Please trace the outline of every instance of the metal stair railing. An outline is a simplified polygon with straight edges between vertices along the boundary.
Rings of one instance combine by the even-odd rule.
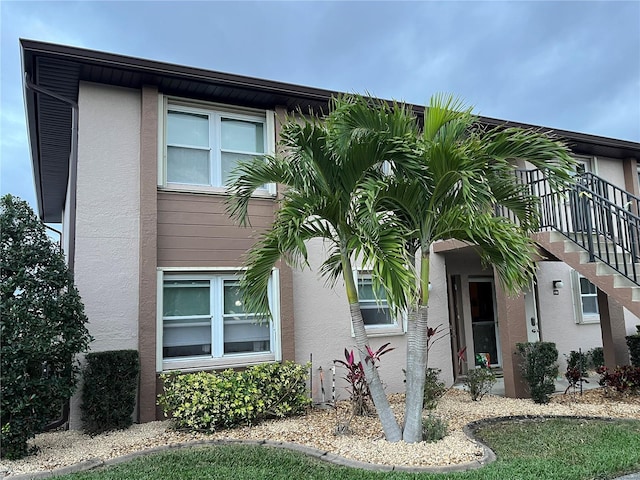
[[[576,174],[575,183],[558,192],[552,188],[542,171],[538,170],[517,170],[516,175],[519,182],[526,185],[530,194],[539,198],[540,231],[556,231],[588,252],[590,263],[598,260],[609,266],[635,284],[640,286],[640,269],[638,263],[640,256],[640,198],[589,172]],[[502,214],[514,220],[512,213],[503,211]]]

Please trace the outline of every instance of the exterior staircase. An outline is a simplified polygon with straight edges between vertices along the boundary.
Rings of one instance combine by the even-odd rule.
[[[550,256],[566,263],[635,315],[640,316],[640,198],[589,172],[577,175],[575,184],[562,190],[553,187],[540,170],[517,171],[518,181],[527,186],[529,193],[540,198],[539,209],[541,221],[540,230],[533,238],[541,248],[544,256]],[[502,211],[502,215],[513,217],[510,213]]]
[[[640,317],[640,287],[624,274],[619,272],[603,261],[596,259],[590,262],[590,256],[588,251],[563,234],[555,231],[546,231],[535,234],[534,239],[539,246],[558,260],[563,261],[589,280],[601,290],[617,301],[635,315]],[[633,267],[640,273],[640,264],[636,263]],[[629,264],[629,269],[633,268]]]

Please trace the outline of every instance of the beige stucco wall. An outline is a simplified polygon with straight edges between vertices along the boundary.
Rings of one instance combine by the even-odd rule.
[[[640,325],[640,319],[626,309],[624,309],[624,315],[626,330],[626,335],[631,335],[637,333],[636,325]]]
[[[566,361],[564,355],[568,355],[571,350],[577,350],[581,348],[583,352],[595,347],[602,347],[602,337],[599,323],[576,324],[576,308],[573,289],[571,277],[571,268],[561,262],[539,262],[537,275],[539,302],[539,313],[541,332],[541,340],[555,343],[559,353],[560,374],[566,369]],[[553,295],[552,281],[562,279],[564,286],[557,295]]]
[[[355,342],[351,332],[348,304],[342,279],[339,279],[334,288],[327,286],[324,279],[319,276],[319,267],[326,256],[326,250],[320,240],[309,242],[308,246],[311,268],[293,270],[296,362],[307,362],[313,354],[313,401],[321,401],[319,366],[325,373],[325,389],[327,401],[331,395],[331,369],[334,359],[344,359],[344,348],[355,350]],[[380,375],[388,393],[405,392],[404,375],[402,371],[405,367],[406,357],[406,334],[400,334],[371,337],[370,344],[375,349],[388,342],[396,349],[382,357],[379,368]],[[432,255],[431,264],[431,280],[432,286],[429,313],[431,327],[443,322],[445,329],[449,324],[448,315],[446,281],[444,262],[440,255]],[[442,369],[441,378],[449,385],[453,382],[450,341],[448,337],[436,343],[430,351],[429,367]],[[348,395],[344,388],[344,370],[338,367],[336,373],[336,393],[339,399],[347,399]]]
[[[76,250],[75,278],[89,321],[89,330],[94,339],[90,350],[97,351],[117,349],[137,349],[138,340],[139,226],[139,178],[140,92],[88,83],[81,83],[79,89],[79,121]],[[72,403],[71,428],[80,428],[77,397]]]
[[[612,159],[604,157],[596,157],[595,164],[595,169],[594,173],[617,186],[623,189],[625,188],[624,173],[622,161],[618,159]]]

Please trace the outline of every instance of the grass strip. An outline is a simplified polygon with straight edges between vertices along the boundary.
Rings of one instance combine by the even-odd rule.
[[[498,461],[479,470],[445,474],[390,472],[373,472],[337,466],[316,460],[299,453],[273,448],[250,446],[195,447],[146,456],[124,464],[93,471],[57,477],[66,480],[114,480],[119,479],[153,480],[160,479],[203,480],[311,479],[316,480],[438,479],[481,480],[499,479],[526,480],[572,480],[605,479],[640,469],[640,421],[620,421],[556,419],[540,419],[502,422],[484,426],[476,434],[496,452]]]

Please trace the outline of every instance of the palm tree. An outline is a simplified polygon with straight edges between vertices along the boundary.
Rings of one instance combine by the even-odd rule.
[[[268,312],[267,283],[273,267],[281,257],[293,266],[303,267],[308,265],[305,241],[320,237],[330,245],[330,253],[320,272],[334,282],[341,276],[344,280],[355,338],[373,401],[388,441],[399,441],[402,433],[390,407],[377,371],[372,362],[367,361],[368,341],[362,316],[351,261],[357,255],[372,266],[374,281],[388,292],[389,303],[396,308],[406,308],[407,293],[413,290],[413,276],[406,268],[404,238],[396,233],[402,227],[382,213],[368,217],[369,224],[376,223],[375,242],[363,237],[359,224],[362,215],[364,190],[371,180],[380,177],[385,162],[394,161],[404,164],[414,152],[416,120],[399,105],[390,106],[359,97],[349,96],[333,100],[330,114],[323,121],[314,116],[291,119],[282,128],[280,144],[285,154],[256,159],[239,165],[231,185],[230,214],[242,224],[248,224],[247,210],[252,193],[266,183],[278,183],[285,187],[277,214],[271,227],[248,253],[247,268],[241,280],[241,286],[246,304],[251,311]]]
[[[485,263],[492,265],[504,287],[511,292],[517,292],[532,279],[535,269],[534,257],[535,249],[531,236],[539,224],[537,198],[527,192],[527,185],[517,182],[512,159],[523,159],[544,172],[547,179],[555,187],[570,181],[573,162],[565,146],[544,134],[515,128],[484,130],[469,110],[451,96],[434,96],[425,112],[423,130],[418,142],[421,174],[396,175],[371,179],[367,190],[370,212],[392,211],[394,220],[405,225],[403,232],[409,232],[405,245],[411,258],[420,251],[420,261],[417,273],[418,294],[410,308],[407,342],[407,384],[403,439],[408,442],[422,441],[421,421],[429,336],[427,308],[429,296],[429,254],[432,244],[438,240],[457,239],[473,244]],[[503,207],[511,211],[517,223],[495,215],[496,207]]]
[[[354,333],[372,395],[387,441],[421,441],[423,394],[428,347],[429,252],[433,241],[455,238],[475,244],[483,260],[493,265],[503,285],[514,293],[532,278],[535,266],[532,260],[534,249],[530,234],[538,225],[537,201],[516,178],[511,159],[524,159],[545,172],[552,186],[569,181],[572,161],[565,146],[544,134],[513,128],[486,130],[480,127],[470,110],[451,97],[435,96],[425,114],[422,132],[409,109],[359,97],[344,97],[333,102],[331,113],[322,121],[314,117],[289,121],[283,128],[281,142],[286,155],[256,159],[239,167],[231,187],[230,213],[246,225],[248,202],[255,188],[273,181],[287,186],[272,228],[262,236],[248,256],[247,269],[241,281],[246,301],[253,311],[268,312],[267,283],[274,264],[282,257],[295,266],[306,266],[306,241],[316,237],[328,240],[332,249],[320,271],[334,281],[343,275]],[[404,429],[400,429],[391,410],[375,368],[366,359],[368,343],[351,266],[353,256],[358,255],[373,267],[373,280],[384,288],[391,306],[410,312],[407,339],[407,392]],[[516,224],[494,214],[497,205],[509,209],[517,220]],[[413,267],[415,255],[420,252],[419,270]],[[385,161],[391,168],[391,175],[381,172]]]

